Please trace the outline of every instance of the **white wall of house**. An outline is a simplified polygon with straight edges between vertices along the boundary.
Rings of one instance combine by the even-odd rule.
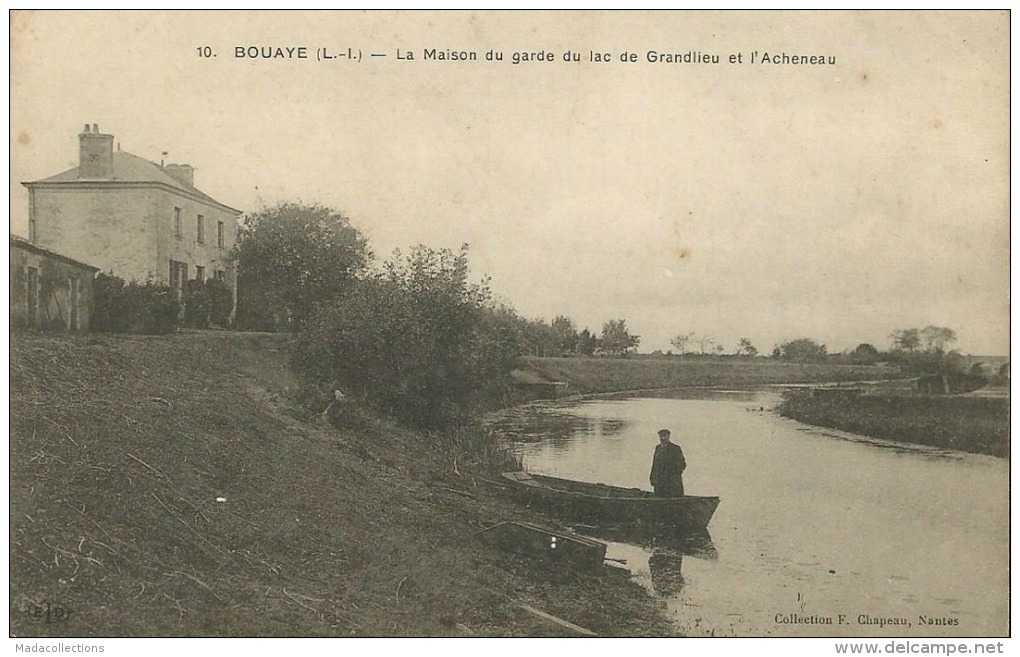
[[[94,184],[88,185],[30,189],[30,240],[37,245],[94,265],[104,272],[112,272],[125,279],[143,281],[153,277],[158,280],[163,268],[159,267],[156,227],[156,213],[159,206],[160,190],[141,188],[130,189],[105,187]]]

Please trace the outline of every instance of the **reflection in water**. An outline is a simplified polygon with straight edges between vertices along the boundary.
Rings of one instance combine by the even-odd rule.
[[[692,534],[679,533],[676,528],[627,525],[623,526],[611,526],[575,525],[573,529],[587,535],[614,543],[630,552],[629,546],[650,554],[647,561],[652,589],[659,597],[674,598],[684,586],[682,572],[683,556],[688,556],[706,560],[718,560],[718,552],[708,531],[703,530]]]
[[[627,425],[624,420],[616,418],[605,418],[600,420],[599,425],[599,431],[601,435],[605,437],[618,435],[622,433],[623,428]]]
[[[650,546],[651,554],[647,560],[653,589],[661,597],[673,597],[682,589],[685,582],[682,573],[683,555],[709,560],[718,560],[718,553],[708,531],[700,531],[694,534],[682,535],[660,531],[652,537]]]
[[[554,402],[548,404],[536,403],[495,414],[487,418],[486,427],[512,442],[532,443],[541,441],[554,447],[564,447],[579,436],[597,436],[605,437],[620,436],[627,424],[626,420],[619,418],[603,418],[585,417],[577,414],[570,408],[565,409]]]
[[[707,530],[680,538],[678,542],[672,543],[665,541],[658,544],[665,549],[671,548],[678,551],[683,554],[706,560],[718,560],[719,557],[718,552]]]
[[[554,446],[562,445],[573,437],[579,435],[592,435],[595,431],[596,423],[594,419],[559,411],[555,408],[538,404],[534,404],[520,408],[515,413],[495,415],[487,421],[487,427],[508,440],[528,443],[542,441]]]
[[[663,597],[673,597],[683,588],[684,582],[682,574],[682,567],[683,555],[668,548],[654,548],[652,554],[647,561],[650,573],[652,587],[656,594]]]

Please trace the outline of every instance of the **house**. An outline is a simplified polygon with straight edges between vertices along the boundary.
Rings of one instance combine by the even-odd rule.
[[[86,124],[79,138],[79,166],[42,180],[23,183],[29,192],[29,242],[96,265],[101,270],[132,281],[149,280],[171,286],[181,294],[186,280],[221,279],[236,294],[236,269],[229,255],[237,239],[239,211],[221,203],[194,187],[194,168],[186,164],[158,164],[114,147],[114,137]]]
[[[9,298],[10,326],[49,329],[62,329],[86,331],[89,327],[93,297],[93,282],[97,268],[35,245],[11,234],[9,263],[10,271],[10,294]]]

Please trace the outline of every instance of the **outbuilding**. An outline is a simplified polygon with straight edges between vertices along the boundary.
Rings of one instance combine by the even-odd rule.
[[[9,263],[10,269],[10,327],[56,330],[87,331],[89,326],[94,297],[94,278],[98,268],[41,247],[11,234]]]

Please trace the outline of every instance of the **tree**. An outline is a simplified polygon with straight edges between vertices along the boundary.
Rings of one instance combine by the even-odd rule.
[[[949,328],[930,325],[921,330],[914,328],[894,331],[890,336],[893,340],[893,350],[889,355],[891,360],[907,371],[914,374],[942,374],[959,371],[962,367],[959,355],[954,352],[946,353],[946,347],[957,340],[955,331]]]
[[[820,362],[825,360],[827,356],[827,351],[825,346],[809,338],[801,338],[785,342],[778,347],[781,359],[797,362]]]
[[[578,353],[582,355],[591,356],[593,355],[597,345],[597,339],[586,326],[579,334],[576,348]]]
[[[910,352],[917,350],[920,346],[921,342],[920,332],[916,329],[901,329],[893,332],[890,336],[893,342],[893,349]]]
[[[629,333],[624,319],[618,319],[614,320],[610,320],[603,324],[602,332],[600,340],[600,345],[604,353],[611,355],[624,355],[637,347],[640,342],[640,337]]]
[[[738,343],[736,355],[745,355],[751,357],[757,356],[758,352],[757,348],[754,346],[748,338],[741,338]]]
[[[704,335],[697,338],[696,340],[699,346],[700,353],[703,355],[707,353],[711,348],[714,343],[714,339],[707,335]]]
[[[343,292],[351,282],[364,272],[372,257],[366,240],[342,212],[317,204],[284,203],[277,206],[264,208],[246,217],[233,253],[239,267],[239,288],[244,288],[244,294],[239,294],[239,313],[260,314],[265,308],[291,322],[295,331],[312,312],[316,304],[334,297]]]
[[[564,353],[573,353],[576,349],[578,341],[578,334],[574,322],[568,317],[561,315],[557,315],[551,323],[551,328],[557,342],[557,346],[561,355]]]
[[[541,357],[559,355],[559,337],[553,328],[542,319],[534,319],[530,320],[519,318],[520,325],[527,351],[531,355]]]
[[[867,365],[872,365],[879,361],[881,357],[880,352],[874,346],[869,343],[861,343],[850,354],[851,361],[856,364]]]
[[[946,327],[938,327],[930,325],[920,331],[920,337],[924,344],[927,351],[934,352],[944,352],[946,347],[950,344],[956,341],[957,337],[955,331]]]
[[[681,356],[687,352],[687,347],[694,336],[693,332],[683,334],[679,334],[670,341],[670,344],[676,348]]]

